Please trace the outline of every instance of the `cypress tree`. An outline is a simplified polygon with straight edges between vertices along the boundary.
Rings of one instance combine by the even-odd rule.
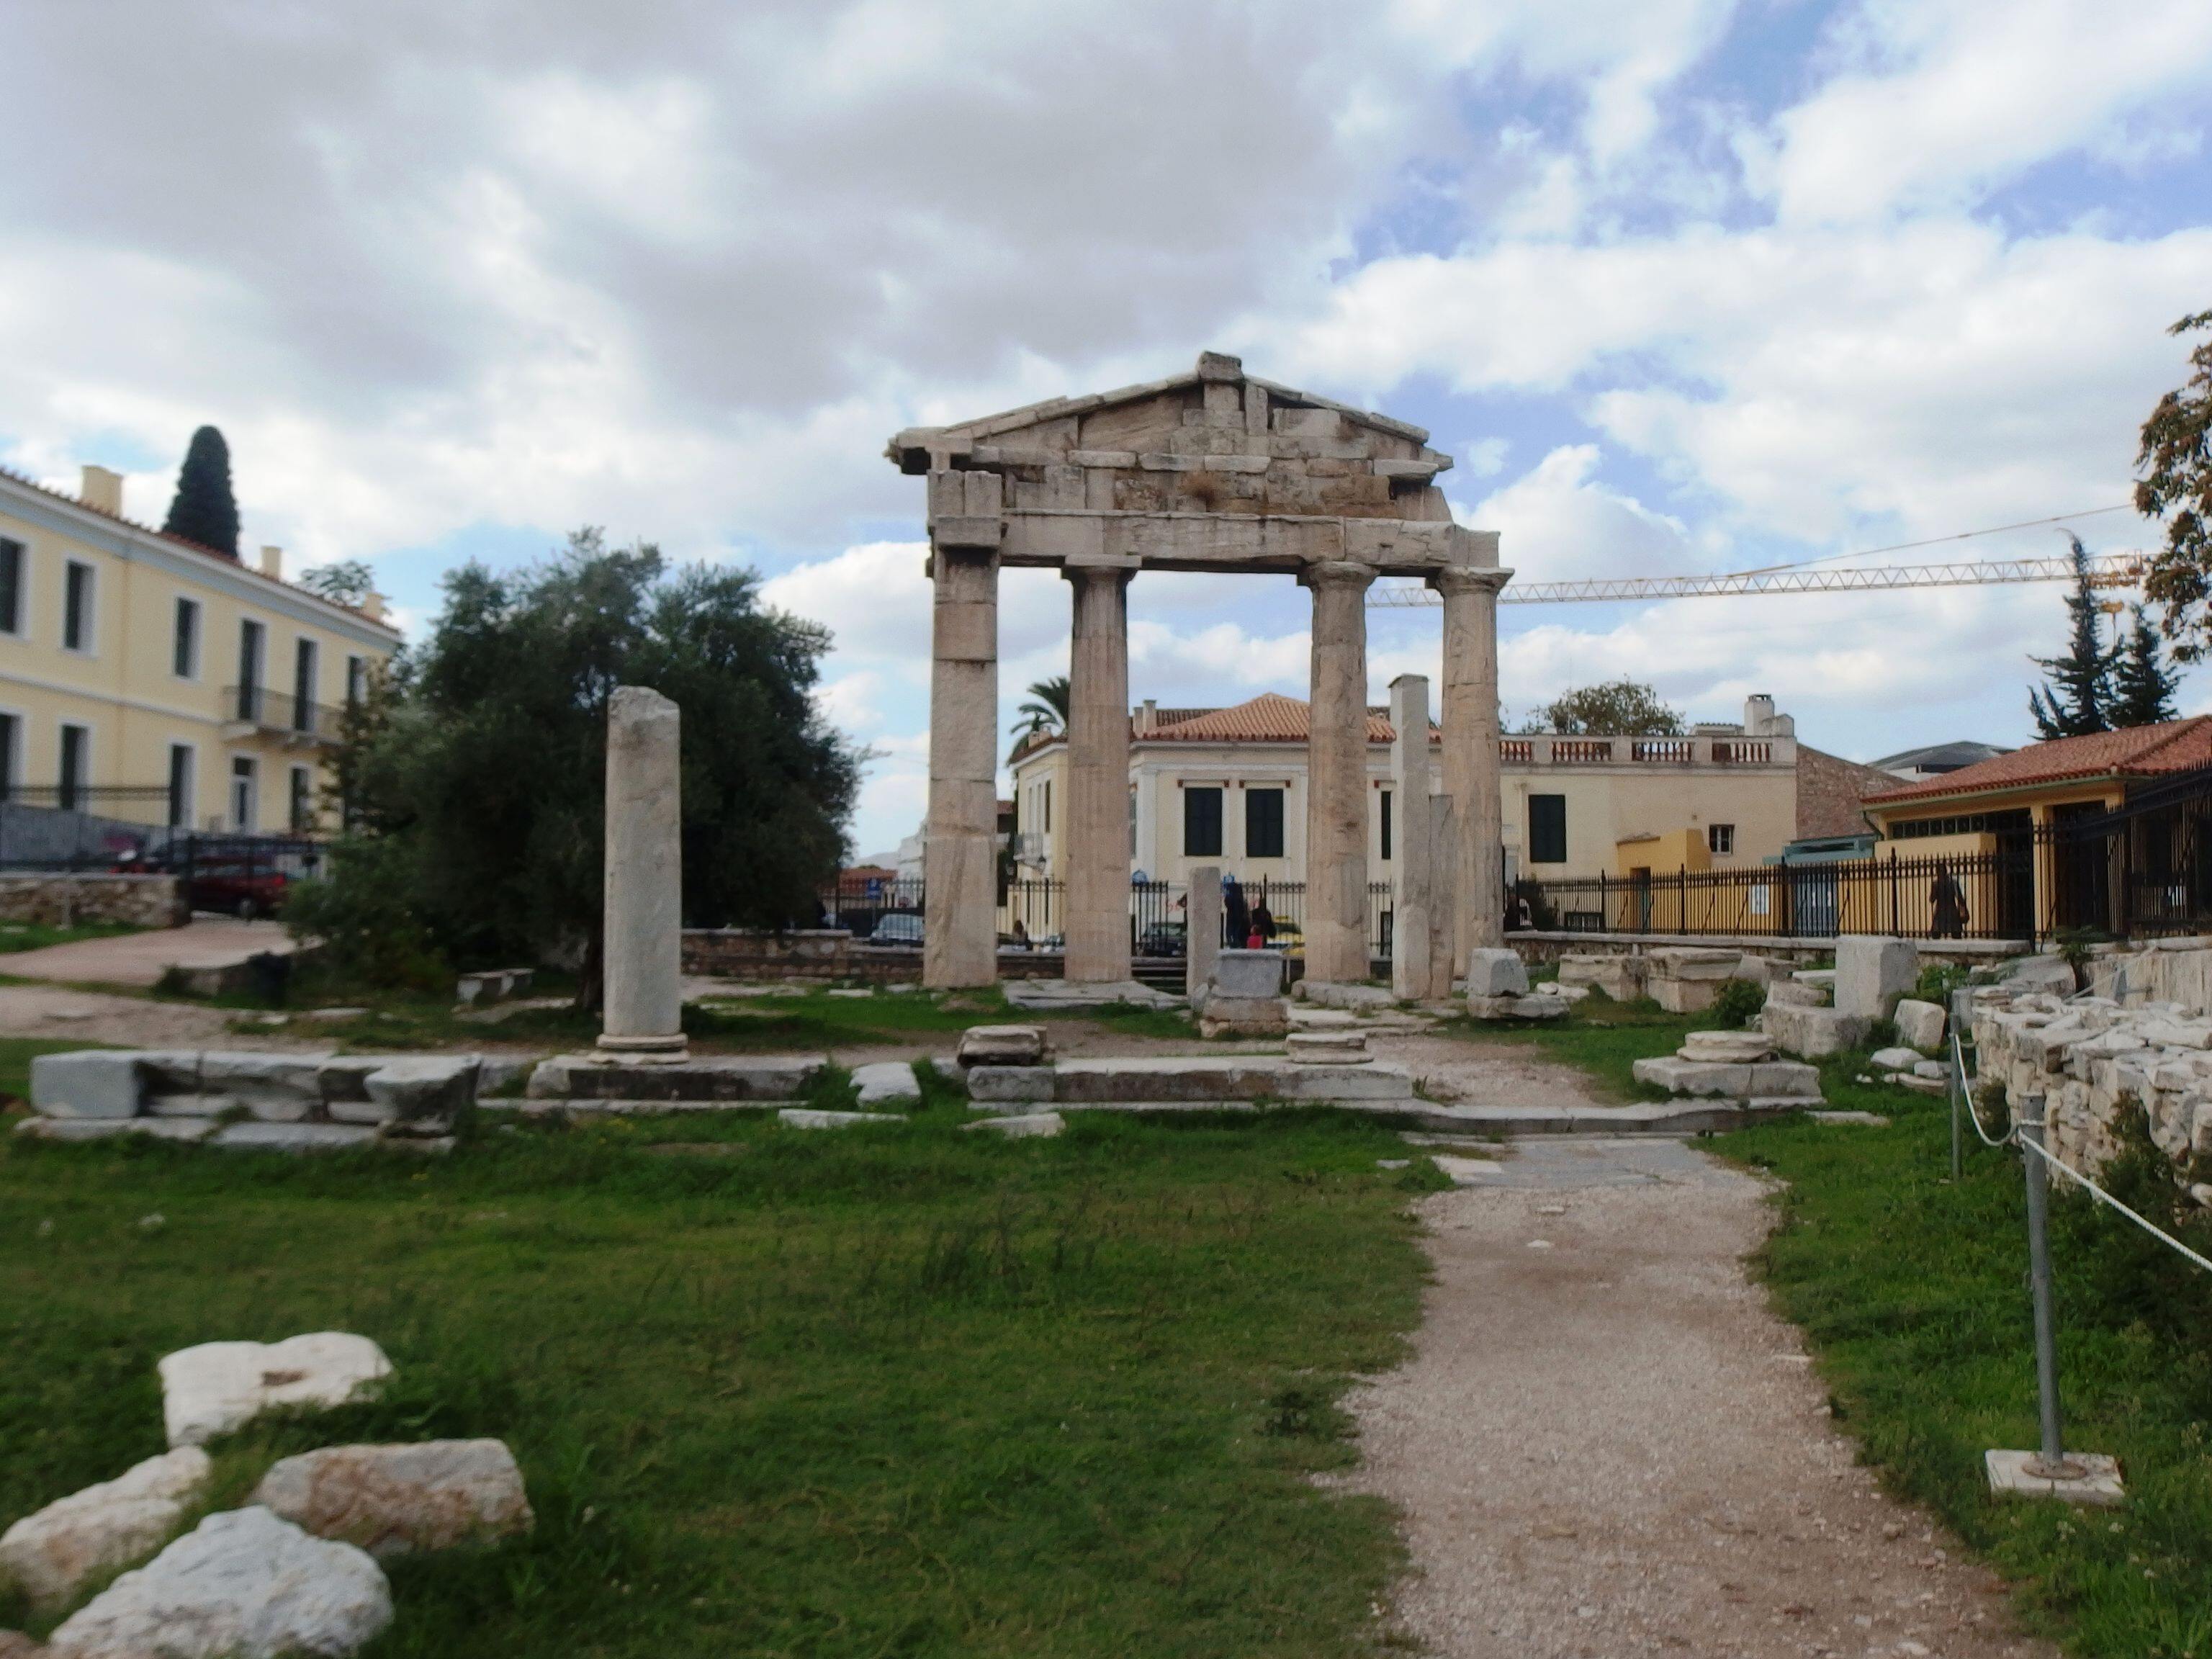
[[[2120,647],[2102,645],[2100,603],[2091,582],[2087,552],[2078,538],[2069,533],[2075,574],[2074,590],[2067,600],[2070,627],[2069,649],[2057,659],[2031,658],[2051,676],[2042,689],[2030,689],[2031,710],[2043,739],[2088,734],[2112,729],[2112,678]]]
[[[2160,635],[2142,604],[2133,606],[2132,624],[2121,646],[2119,658],[2112,678],[2112,724],[2119,728],[2161,723],[2179,717],[2172,697],[2179,677],[2178,672],[2165,666]]]
[[[233,490],[227,444],[217,428],[204,424],[192,434],[179,477],[176,490],[163,528],[164,532],[235,559],[238,556],[239,515]]]

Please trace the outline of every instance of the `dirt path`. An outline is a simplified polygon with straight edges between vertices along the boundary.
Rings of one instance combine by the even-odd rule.
[[[1960,1560],[1923,1516],[1882,1497],[1829,1418],[1793,1328],[1773,1315],[1741,1265],[1770,1224],[1760,1184],[1671,1140],[1522,1141],[1495,1165],[1469,1164],[1468,1185],[1422,1201],[1437,1273],[1414,1361],[1353,1395],[1366,1462],[1353,1484],[1401,1504],[1417,1570],[1399,1595],[1398,1618],[1436,1654],[1458,1659],[1598,1659],[1643,1653],[1757,1656],[1933,1655],[1958,1659],[2052,1655],[2014,1632],[1996,1577]]]
[[[150,988],[172,964],[236,961],[264,950],[287,954],[295,947],[282,925],[274,921],[242,921],[225,917],[199,916],[184,927],[83,940],[0,956],[0,973],[18,978]]]

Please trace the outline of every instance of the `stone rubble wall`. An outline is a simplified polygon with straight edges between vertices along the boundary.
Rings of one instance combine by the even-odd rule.
[[[0,875],[0,921],[62,927],[106,921],[160,928],[182,927],[190,918],[180,878],[173,876],[104,873],[28,873]]]
[[[2201,1183],[2212,1153],[2212,1018],[2174,1002],[2146,1000],[2124,1006],[2108,996],[2086,995],[2069,1000],[2047,989],[2015,989],[2003,984],[1974,991],[1971,1021],[1981,1079],[2000,1082],[2015,1113],[2027,1095],[2044,1095],[2052,1150],[2061,1159],[2088,1174],[2118,1152],[2116,1127],[2121,1101],[2130,1096],[2145,1108],[2153,1139],[2185,1178]],[[2199,1184],[2192,1189],[2201,1201],[2212,1200],[2212,1188]]]
[[[2212,1014],[2212,939],[2193,936],[2160,939],[2139,950],[2110,951],[2094,958],[2088,971],[2089,991],[2131,1006],[2154,1002],[2172,1003],[2198,1015]]]

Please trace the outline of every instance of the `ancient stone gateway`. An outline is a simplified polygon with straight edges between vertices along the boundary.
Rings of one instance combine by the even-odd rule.
[[[1190,374],[1115,392],[1058,399],[965,422],[901,431],[886,452],[904,473],[926,477],[934,599],[929,797],[925,828],[925,983],[950,988],[990,984],[996,975],[997,588],[1001,567],[1058,568],[1073,589],[1066,973],[1071,981],[1105,984],[1128,979],[1127,586],[1140,569],[1291,574],[1311,592],[1313,608],[1306,841],[1306,975],[1317,982],[1367,977],[1365,592],[1377,576],[1422,577],[1443,595],[1442,805],[1434,871],[1409,872],[1431,908],[1425,928],[1449,943],[1449,964],[1462,968],[1469,949],[1500,943],[1503,917],[1495,601],[1510,573],[1498,567],[1498,536],[1455,525],[1435,477],[1451,465],[1419,428],[1248,376],[1237,358],[1207,353]]]

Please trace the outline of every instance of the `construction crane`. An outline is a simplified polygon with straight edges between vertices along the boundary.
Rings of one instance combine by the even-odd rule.
[[[1501,604],[1644,601],[1673,598],[1862,591],[2068,581],[2076,574],[2070,556],[2057,556],[1834,568],[1790,566],[1717,574],[1613,578],[1508,585],[1498,595]],[[2148,565],[2148,556],[2137,551],[2093,554],[2088,558],[2089,585],[2104,589],[2139,586]],[[1385,608],[1415,608],[1438,605],[1441,595],[1423,586],[1394,585],[1370,588],[1368,605]]]

